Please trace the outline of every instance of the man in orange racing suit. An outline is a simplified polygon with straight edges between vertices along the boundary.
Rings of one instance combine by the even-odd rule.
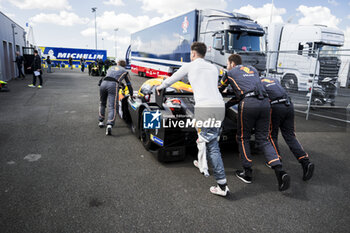
[[[281,162],[276,152],[268,139],[269,134],[270,114],[270,105],[268,96],[266,91],[260,80],[257,70],[251,66],[243,66],[241,57],[237,54],[233,54],[228,58],[227,65],[228,72],[226,80],[222,80],[224,85],[229,83],[235,92],[236,96],[226,103],[226,108],[238,103],[238,114],[237,139],[243,167],[243,170],[236,171],[236,176],[245,183],[252,183],[252,159],[250,149],[250,141],[252,129],[255,129],[255,138],[258,147],[262,149],[269,165],[271,165],[275,172],[278,182],[278,188],[280,192],[288,189],[290,184],[290,176],[283,170]]]
[[[282,136],[292,152],[301,165],[303,170],[303,180],[305,181],[309,180],[313,176],[314,168],[314,164],[309,161],[309,156],[304,150],[302,146],[297,139],[295,134],[294,117],[294,107],[285,89],[281,85],[277,79],[264,77],[261,81],[265,88],[269,96],[271,107],[271,123],[269,139],[277,153],[280,158],[278,146],[278,137],[279,127],[281,130]]]

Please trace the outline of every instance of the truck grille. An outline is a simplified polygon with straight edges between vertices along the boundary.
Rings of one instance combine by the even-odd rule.
[[[320,66],[320,70],[319,75],[321,80],[322,79],[328,77],[337,77],[339,72],[341,62],[339,61],[341,60],[336,57],[321,57],[319,58]]]

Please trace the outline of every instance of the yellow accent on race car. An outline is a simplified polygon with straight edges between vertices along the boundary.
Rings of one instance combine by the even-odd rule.
[[[183,82],[181,81],[179,81],[170,86],[174,88],[177,90],[181,90],[189,92],[193,92],[191,85]],[[170,76],[164,75],[158,75],[158,76],[157,80],[158,79],[160,78],[164,80],[165,79],[169,77]],[[160,85],[159,83],[158,85]]]
[[[179,81],[175,83],[170,86],[178,91],[194,92],[193,91],[191,85],[185,83],[181,81]],[[158,86],[162,84],[163,80],[162,78],[154,78],[156,79],[151,79],[144,82],[138,91],[138,95],[142,97],[145,95],[141,93],[141,90],[144,85],[154,86]]]

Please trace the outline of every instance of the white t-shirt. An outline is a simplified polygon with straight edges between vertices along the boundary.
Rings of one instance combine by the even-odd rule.
[[[168,78],[161,84],[159,88],[163,89],[169,87],[174,83],[181,80],[187,76],[192,88],[194,95],[195,105],[198,107],[218,106],[224,105],[223,99],[218,89],[218,69],[212,64],[208,62],[201,58],[198,58],[190,63],[184,65],[170,77]]]
[[[161,90],[170,86],[174,83],[183,79],[187,76],[188,80],[190,83],[193,91],[196,111],[198,112],[196,114],[198,118],[198,114],[204,117],[203,114],[205,115],[205,118],[209,117],[213,117],[219,120],[223,119],[225,114],[224,110],[225,106],[223,98],[218,89],[218,69],[212,64],[208,62],[201,58],[198,58],[190,63],[184,65],[170,77],[165,80],[159,87]]]

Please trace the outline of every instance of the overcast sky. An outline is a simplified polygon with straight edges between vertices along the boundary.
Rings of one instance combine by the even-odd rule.
[[[134,32],[172,17],[196,9],[212,8],[245,13],[263,25],[269,24],[272,1],[256,0],[152,0],[107,0],[101,1],[87,0],[83,1],[73,0],[0,0],[0,10],[20,25],[25,28],[28,21],[33,27],[36,44],[40,46],[83,48],[95,48],[94,29],[94,15],[91,11],[91,7],[97,7],[98,48],[108,50],[108,56],[114,56],[115,50],[114,29],[119,28],[116,39],[119,58],[124,58],[126,49],[130,41],[130,33]],[[277,23],[286,22],[305,24],[322,24],[340,29],[344,31],[346,39],[349,38],[346,47],[350,48],[350,0],[296,0],[292,1],[286,0],[274,0],[272,21]]]

